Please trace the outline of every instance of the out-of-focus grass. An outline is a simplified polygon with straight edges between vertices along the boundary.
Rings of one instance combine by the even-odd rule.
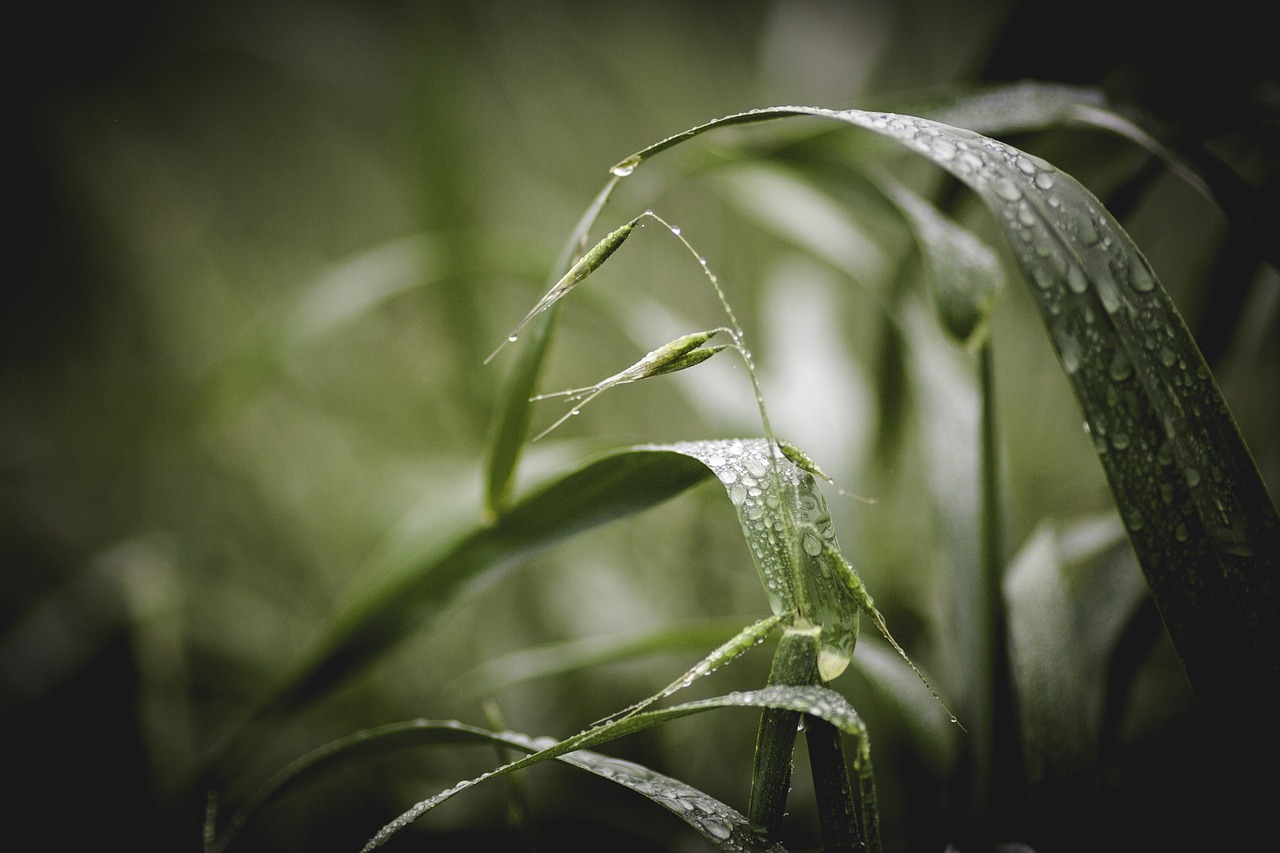
[[[9,768],[23,783],[17,809],[55,845],[128,837],[142,847],[194,843],[200,816],[172,806],[199,757],[302,656],[352,591],[480,515],[483,443],[505,366],[480,363],[536,296],[574,219],[617,158],[666,134],[739,109],[786,103],[857,107],[935,85],[1032,76],[1106,86],[1155,110],[1258,187],[1274,182],[1276,163],[1273,74],[1250,60],[1259,35],[1224,12],[1205,29],[1234,39],[1238,79],[1204,65],[1189,45],[1123,28],[1099,43],[1071,17],[1051,44],[1036,36],[1028,4],[628,4],[459,2],[419,4],[204,4],[181,10],[140,5],[65,22],[48,13],[31,31],[34,58],[18,81],[14,269],[0,307],[0,710],[21,740]],[[665,194],[660,173],[638,175],[601,218],[616,225],[649,205],[680,224],[711,261],[750,329],[781,432],[806,433],[834,455],[817,461],[879,504],[835,503],[836,522],[901,640],[937,660],[934,557],[919,536],[921,458],[872,444],[892,366],[878,360],[876,307],[884,282],[847,280],[742,214],[711,141],[699,152],[709,173]],[[328,737],[414,715],[476,717],[477,706],[445,688],[477,664],[534,642],[637,632],[688,618],[758,614],[764,603],[731,519],[703,492],[612,529],[593,532],[462,604],[407,647],[286,730],[259,756],[264,773]],[[1124,212],[1123,219],[1196,331],[1273,493],[1280,478],[1276,278],[1209,204],[1172,176],[1127,202],[1125,182],[1144,167],[1135,149],[1084,130],[1041,139],[1041,152]],[[1010,534],[1020,543],[1044,519],[1105,510],[1110,504],[1085,436],[1061,427],[1074,407],[1024,293],[1010,287],[997,310],[1000,391],[1009,458]],[[687,255],[651,228],[602,272],[563,324],[547,387],[586,384],[632,362],[676,312],[697,317],[711,300]],[[538,446],[524,481],[599,447],[751,431],[749,388],[728,369],[713,396],[685,377],[612,393]],[[526,731],[564,733],[647,694],[685,661],[658,660],[511,688],[500,697],[510,722]],[[305,809],[288,843],[360,844],[406,793],[467,776],[444,763],[428,778],[391,772],[333,821]],[[740,770],[675,734],[638,742],[638,758],[683,755],[708,789],[731,798]],[[733,669],[746,685],[762,681],[746,660]],[[1158,657],[1155,687],[1177,682]],[[1133,725],[1160,728],[1158,708]],[[791,397],[800,384],[830,393]]]

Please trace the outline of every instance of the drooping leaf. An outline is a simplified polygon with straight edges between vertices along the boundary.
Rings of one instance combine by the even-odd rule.
[[[723,484],[739,520],[773,611],[780,614],[798,612],[822,628],[819,668],[824,681],[831,681],[843,671],[853,654],[861,607],[846,576],[851,570],[831,556],[839,551],[834,528],[823,497],[810,473],[793,463],[781,450],[775,454],[772,443],[764,439],[734,440],[677,443],[665,447],[698,459],[710,468]]]
[[[557,744],[553,739],[532,737],[514,732],[494,732],[457,722],[419,719],[365,730],[326,745],[297,760],[266,783],[229,821],[216,838],[208,853],[222,853],[264,809],[326,771],[375,754],[422,746],[469,746],[490,744],[536,754]],[[579,768],[632,790],[675,814],[716,846],[732,850],[765,853],[785,853],[784,848],[769,841],[759,829],[731,807],[685,783],[656,772],[641,765],[586,750],[552,756],[554,760]]]
[[[733,708],[774,708],[794,711],[822,718],[840,731],[855,738],[858,744],[852,764],[855,773],[870,775],[870,757],[865,726],[855,710],[842,696],[826,688],[814,686],[804,687],[770,686],[757,691],[737,692],[723,696],[691,702],[665,709],[641,713],[597,726],[560,742],[551,742],[539,751],[470,780],[465,780],[433,797],[416,804],[378,832],[363,849],[367,852],[377,847],[439,805],[474,785],[542,762],[588,749],[664,722],[716,709]],[[727,811],[707,817],[702,826],[696,820],[690,822],[712,841],[729,849],[739,849],[751,839],[768,844],[740,814],[731,822],[726,822]],[[669,791],[659,787],[656,800],[663,805],[672,798]]]
[[[943,328],[956,340],[972,347],[986,338],[989,319],[1004,281],[1004,270],[996,254],[972,232],[959,226],[926,201],[896,182],[887,180],[880,182],[881,188],[899,209],[913,231],[929,276],[933,305]]]
[[[715,128],[787,117],[816,117],[843,122],[894,140],[951,173],[980,197],[1004,231],[1092,434],[1101,464],[1151,590],[1200,702],[1226,720],[1241,709],[1261,709],[1280,679],[1280,608],[1276,581],[1280,556],[1280,517],[1197,345],[1153,270],[1121,226],[1079,182],[1040,159],[975,132],[907,115],[788,106],[747,111],[696,126],[645,148],[623,161],[633,170],[658,153]]]

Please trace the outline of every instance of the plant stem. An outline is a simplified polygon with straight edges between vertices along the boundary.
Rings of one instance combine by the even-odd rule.
[[[1026,813],[1026,786],[1022,762],[1021,735],[1013,690],[1002,584],[1004,563],[1003,544],[1003,500],[992,344],[988,338],[977,351],[980,390],[981,590],[980,600],[985,610],[984,657],[982,694],[989,713],[975,722],[981,729],[977,741],[976,780],[971,806],[978,826],[985,826],[991,841],[1018,836],[1023,827],[1017,825]]]
[[[789,791],[793,748],[801,714],[795,711],[767,708],[761,712],[756,745],[748,818],[772,834],[781,824]],[[768,684],[798,686],[818,684],[817,657],[819,628],[789,628],[784,631],[773,658]]]

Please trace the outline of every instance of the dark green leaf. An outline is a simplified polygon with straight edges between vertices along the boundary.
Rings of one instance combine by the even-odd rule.
[[[376,848],[434,808],[462,791],[479,783],[548,760],[568,755],[668,721],[711,710],[734,707],[775,708],[821,717],[840,731],[857,738],[859,745],[853,762],[855,771],[869,770],[869,755],[864,724],[851,705],[840,695],[826,688],[771,686],[763,689],[690,702],[671,708],[637,714],[587,730],[563,741],[545,746],[540,751],[471,780],[464,781],[433,797],[420,802],[383,828],[365,847],[366,851]],[[705,825],[707,837],[727,847],[745,844],[748,838],[738,834],[745,831],[747,836],[759,838],[743,817],[741,825],[725,823],[725,813],[710,816]],[[669,791],[659,789],[659,801],[669,798]]]
[[[627,158],[634,164],[713,128],[785,117],[812,116],[840,121],[875,132],[921,154],[965,183],[986,203],[1005,232],[1089,427],[1116,503],[1160,611],[1200,701],[1226,721],[1242,713],[1260,714],[1280,681],[1280,612],[1276,584],[1280,551],[1280,518],[1210,371],[1178,312],[1144,257],[1118,223],[1082,185],[1049,164],[1008,145],[973,132],[911,116],[790,106],[748,111],[709,122],[663,140]]]

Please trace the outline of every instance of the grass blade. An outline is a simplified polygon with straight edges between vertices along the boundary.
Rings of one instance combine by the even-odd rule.
[[[283,689],[255,715],[257,724],[293,710],[325,694],[441,612],[479,578],[509,571],[566,537],[601,524],[642,511],[706,479],[710,473],[704,466],[682,454],[651,448],[639,448],[613,452],[593,460],[522,498],[495,522],[472,529],[437,557],[389,574],[380,586],[367,591],[330,629],[319,650],[299,667]]]
[[[433,797],[418,803],[383,828],[365,847],[365,851],[375,849],[428,812],[462,791],[482,782],[549,760],[594,747],[628,734],[679,718],[723,708],[774,708],[812,715],[827,721],[840,731],[866,743],[865,726],[855,710],[842,696],[826,688],[814,686],[804,687],[771,686],[757,691],[738,692],[719,697],[695,701],[665,709],[637,714],[587,730],[563,741],[546,746],[537,752],[470,780],[464,781]],[[708,839],[731,849],[745,840],[738,834],[724,834],[728,827],[717,818],[706,825]],[[855,762],[855,770],[869,775],[870,767],[865,761],[866,749],[861,747]],[[666,799],[666,792],[659,788],[658,800]],[[743,817],[741,827],[749,827],[749,823]],[[753,827],[749,836],[759,839]]]
[[[548,352],[558,308],[553,306],[528,324],[520,357],[508,376],[502,392],[501,401],[489,440],[489,457],[486,474],[486,507],[491,518],[500,515],[510,499],[515,475],[531,419],[530,400],[535,394],[542,367]],[[619,176],[614,175],[605,185],[582,216],[554,271],[553,281],[559,281],[562,272],[570,269],[575,259],[585,255],[587,236],[618,182]]]

